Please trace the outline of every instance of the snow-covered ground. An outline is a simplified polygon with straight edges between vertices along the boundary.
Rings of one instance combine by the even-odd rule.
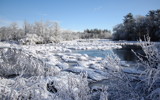
[[[83,40],[64,41],[60,43],[50,44],[32,45],[20,45],[5,43],[0,42],[0,47],[1,49],[6,48],[14,48],[18,50],[22,50],[24,53],[29,54],[37,58],[38,59],[40,59],[48,65],[57,69],[60,71],[64,71],[76,73],[87,72],[89,78],[96,81],[101,80],[107,78],[106,76],[106,72],[104,72],[105,67],[104,69],[103,63],[105,62],[105,59],[100,57],[90,57],[86,54],[73,53],[72,51],[75,50],[106,50],[110,49],[121,48],[121,45],[112,41],[106,40],[93,39],[89,40],[85,40],[81,39]],[[123,61],[120,63],[125,66],[130,66]],[[129,72],[133,72],[133,70],[129,71],[129,68],[125,69],[124,70],[124,71]]]
[[[91,39],[93,40],[86,40],[80,39],[82,40],[65,41],[58,43],[47,44],[31,45],[20,45],[5,43],[0,42],[0,50],[3,52],[8,49],[12,48],[18,51],[20,51],[27,55],[27,56],[31,56],[41,61],[48,67],[54,70],[54,76],[50,77],[51,78],[45,79],[49,76],[38,79],[40,82],[39,84],[40,84],[44,83],[42,82],[41,81],[45,81],[45,83],[49,82],[49,80],[51,80],[59,83],[59,85],[62,84],[68,84],[66,80],[68,80],[67,76],[71,75],[72,76],[83,73],[86,73],[87,75],[88,82],[93,82],[105,80],[109,78],[109,75],[108,70],[118,70],[118,66],[113,66],[116,68],[107,68],[106,63],[108,63],[108,62],[105,58],[97,57],[90,57],[86,54],[81,54],[72,52],[75,50],[105,50],[118,48],[122,48],[121,44],[125,44],[122,42],[115,42],[107,40]],[[6,94],[9,90],[10,92],[13,90],[9,84],[14,85],[13,83],[16,81],[14,78],[9,79],[5,78],[1,78],[0,85],[0,91],[4,90]],[[125,62],[121,61],[120,66],[127,66],[129,67],[122,67],[122,70],[126,73],[136,74],[140,74],[142,72],[135,69],[130,68]],[[26,79],[22,78],[23,79],[16,79],[19,81],[21,81],[28,88],[30,83],[26,83],[30,80]],[[49,94],[44,94],[43,99],[48,98]],[[131,42],[133,43],[128,42],[128,44],[138,44],[138,42]],[[18,94],[17,91],[20,92],[21,89],[14,92]],[[16,72],[14,73],[13,71],[12,75],[17,74]],[[3,89],[5,88],[9,88],[10,89],[5,90]],[[0,58],[1,63],[4,61]],[[66,85],[65,87],[59,86],[62,88],[66,88]],[[7,87],[5,87],[5,84],[8,84]],[[44,92],[47,93],[46,91],[44,88]],[[4,96],[0,95],[0,98]]]
[[[121,48],[121,46],[116,44],[115,42],[115,45],[113,41],[105,40],[97,40],[99,39],[93,40],[80,40],[68,41],[64,41],[60,43],[56,44],[51,44],[33,45],[20,45],[5,43],[0,42],[0,48],[16,48],[18,51],[19,49],[21,50],[25,53],[32,55],[38,59],[40,59],[47,64],[60,70],[60,71],[64,71],[76,73],[86,72],[88,73],[88,77],[96,81],[99,80],[105,79],[106,78],[105,75],[104,68],[102,65],[105,59],[100,57],[90,57],[86,54],[73,53],[72,51],[75,50],[106,50],[110,49]],[[122,66],[123,65],[129,66],[124,62],[122,62]]]

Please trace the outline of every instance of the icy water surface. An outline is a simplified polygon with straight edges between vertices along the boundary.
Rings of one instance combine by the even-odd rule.
[[[114,53],[115,54],[123,61],[134,61],[134,62],[138,59],[135,55],[131,50],[132,49],[136,52],[141,53],[142,55],[143,51],[142,52],[141,48],[129,47],[128,47],[124,47],[120,49],[105,50],[82,50],[74,51],[81,54],[86,54],[91,57],[100,57],[105,58],[107,55],[108,54]]]

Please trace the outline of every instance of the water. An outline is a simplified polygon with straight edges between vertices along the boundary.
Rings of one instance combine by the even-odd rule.
[[[125,46],[120,49],[105,50],[80,50],[75,52],[82,54],[86,54],[91,57],[100,57],[105,58],[107,55],[108,54],[114,53],[115,54],[123,61],[131,61],[135,62],[137,59],[138,61],[138,59],[134,53],[131,51],[133,50],[138,53],[144,54],[141,48],[136,46]]]
[[[77,50],[79,51],[75,51],[77,52],[75,53],[86,54],[91,57],[100,57],[105,58],[107,54],[112,52],[112,50],[102,50],[104,51],[100,50]]]

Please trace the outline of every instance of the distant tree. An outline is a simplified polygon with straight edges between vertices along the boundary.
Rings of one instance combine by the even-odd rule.
[[[127,33],[126,36],[127,34],[126,38],[127,36],[127,40],[135,40],[136,36],[135,31],[135,25],[134,27],[135,23],[135,19],[133,17],[132,13],[128,13],[125,17],[124,15],[124,23],[123,21],[125,29],[125,33]]]
[[[135,18],[136,21],[135,26],[136,30],[135,28],[135,34],[138,34],[136,35],[137,37],[135,38],[140,39],[141,38],[142,39],[145,37],[143,36],[147,34],[147,27],[146,29],[147,24],[146,17],[144,16],[140,16],[140,15]]]
[[[34,27],[35,33],[41,36],[43,36],[45,32],[44,31],[44,26],[45,28],[43,21],[39,21],[41,22],[35,22]]]
[[[33,28],[31,24],[29,24],[25,19],[23,27],[24,33],[24,35],[28,34],[32,34],[33,32]]]
[[[58,36],[60,31],[60,27],[58,23],[56,21],[54,24],[54,35],[57,37]]]
[[[125,40],[127,38],[126,35],[125,29],[123,24],[120,24],[116,25],[113,29],[113,38],[111,39],[116,40]]]
[[[123,23],[121,23],[121,24],[114,27],[113,32],[113,39],[116,40],[138,40],[140,37],[143,41],[144,37],[144,35],[148,34],[151,38],[152,41],[156,41],[160,40],[160,26],[159,28],[160,24],[160,11],[159,9],[157,10],[153,10],[149,11],[149,13],[145,16],[141,16],[133,17],[132,13],[129,13],[125,16],[124,17]]]
[[[5,27],[1,27],[0,30],[0,40],[3,41],[5,40],[9,40],[9,36],[7,32],[8,29]]]
[[[157,11],[156,9],[155,18],[156,22],[155,20],[156,24],[155,22],[156,25],[156,31],[155,32],[156,40],[160,40],[160,9],[158,9]]]
[[[111,31],[110,31],[106,29],[103,30],[99,29],[88,29],[84,30],[83,34],[81,34],[81,38],[88,38],[86,39],[93,38],[101,38],[99,39],[111,38]]]
[[[56,40],[55,42],[57,42],[61,41],[61,31],[60,33],[61,29],[58,23],[56,21],[54,24],[54,36]]]
[[[18,30],[18,26],[17,23],[11,23],[10,27],[9,25],[9,30],[7,31],[11,32],[8,34],[11,34],[10,37],[11,35],[10,39],[16,40],[18,37],[18,32],[17,34]]]

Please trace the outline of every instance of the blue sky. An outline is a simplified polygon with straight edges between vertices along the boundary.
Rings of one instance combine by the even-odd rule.
[[[108,29],[112,30],[112,29],[115,25],[120,23],[123,21],[123,17],[128,13],[130,12],[135,15],[145,15],[147,14],[149,10],[153,10],[160,9],[160,0],[0,0],[0,26],[8,25],[12,22],[16,22],[22,25],[23,21],[26,20],[31,23],[42,20],[46,21],[50,20],[59,22],[60,26],[65,29],[68,29],[78,31],[82,31],[87,28],[91,29],[94,28],[104,29]]]

